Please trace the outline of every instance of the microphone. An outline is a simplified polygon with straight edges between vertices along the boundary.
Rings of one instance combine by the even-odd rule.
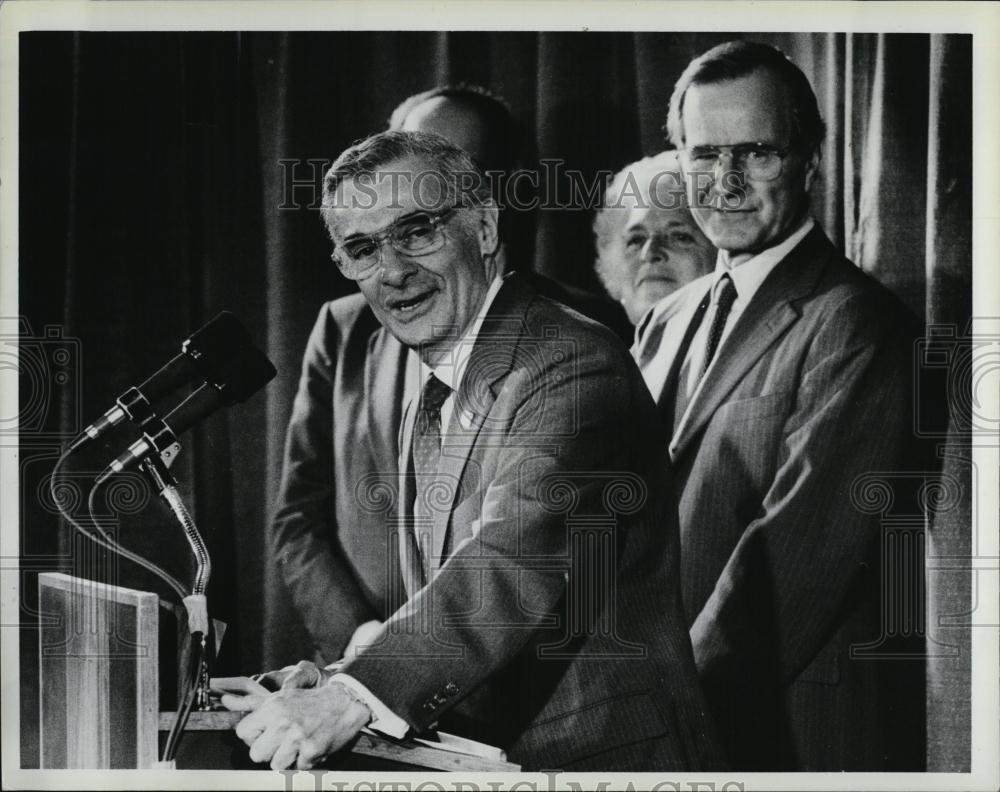
[[[228,407],[246,400],[274,378],[277,372],[270,360],[254,346],[244,348],[221,368],[219,382],[205,382],[160,421],[153,421],[143,436],[120,455],[98,476],[95,484],[99,485],[112,475],[134,465],[151,453],[161,454],[176,442],[176,437],[224,406]]]
[[[180,353],[137,387],[130,388],[117,399],[115,405],[89,427],[74,441],[72,448],[99,437],[126,417],[142,425],[154,416],[150,403],[194,379],[218,380],[228,362],[241,351],[254,346],[249,333],[231,311],[223,311],[183,342]]]

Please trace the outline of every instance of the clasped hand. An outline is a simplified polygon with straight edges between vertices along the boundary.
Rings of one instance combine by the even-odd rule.
[[[272,694],[258,684],[252,683],[246,695],[222,694],[221,703],[229,710],[250,712],[236,727],[236,735],[250,747],[250,759],[256,762],[267,762],[275,770],[311,768],[348,743],[371,719],[371,711],[340,683],[328,683],[325,673],[312,664],[304,661],[285,673],[282,689]]]

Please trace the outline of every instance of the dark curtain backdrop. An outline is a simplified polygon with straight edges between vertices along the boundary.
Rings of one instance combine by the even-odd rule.
[[[178,351],[179,341],[222,309],[235,311],[276,364],[280,375],[264,393],[191,431],[175,471],[216,561],[211,596],[214,613],[229,623],[219,671],[250,672],[299,659],[312,651],[267,552],[267,524],[279,476],[283,439],[306,337],[322,302],[353,290],[329,264],[329,249],[317,211],[322,170],[349,143],[383,128],[392,108],[407,95],[443,82],[478,82],[503,95],[535,136],[538,154],[593,175],[663,149],[663,122],[672,85],[691,57],[739,33],[35,33],[20,34],[20,308],[23,339],[45,338],[45,327],[60,328],[76,358],[69,383],[22,381],[22,411],[31,404],[41,419],[21,431],[23,764],[37,763],[34,586],[38,570],[63,570],[169,594],[148,573],[83,549],[39,490],[58,452],[58,433],[72,434]],[[935,327],[949,328],[960,353],[971,305],[971,37],[938,35],[753,34],[786,50],[811,77],[830,129],[813,210],[831,238]],[[929,769],[969,768],[968,630],[954,617],[946,630],[937,619],[969,611],[969,573],[931,571],[931,629],[937,650],[931,664]],[[140,486],[110,493],[103,512],[124,543],[151,555],[178,576],[190,575],[187,546],[158,503]],[[594,289],[589,210],[540,211],[535,266],[546,274]],[[962,487],[958,500],[936,516],[929,555],[969,556],[969,419],[958,409],[944,450],[946,472]],[[82,482],[124,447],[112,441],[75,461],[72,480]]]

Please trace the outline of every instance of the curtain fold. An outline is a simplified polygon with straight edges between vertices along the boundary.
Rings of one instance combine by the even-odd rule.
[[[270,552],[267,527],[280,472],[284,436],[307,335],[323,302],[354,290],[335,270],[318,210],[323,170],[345,146],[383,128],[396,103],[439,82],[484,84],[504,97],[534,136],[539,157],[562,163],[542,170],[553,207],[539,212],[534,268],[575,285],[595,289],[590,209],[570,207],[570,171],[586,192],[605,173],[665,148],[663,125],[673,84],[691,57],[737,34],[481,32],[113,33],[30,32],[21,35],[20,195],[20,305],[36,334],[49,323],[80,342],[80,393],[62,392],[54,420],[68,433],[107,409],[116,397],[177,353],[178,342],[224,307],[237,313],[277,366],[280,376],[261,394],[191,432],[176,471],[215,557],[214,609],[233,625],[220,658],[220,672],[245,673],[309,657],[312,650]],[[829,128],[812,209],[835,242],[931,325],[951,328],[959,362],[971,310],[971,35],[784,33],[751,36],[784,48],[810,76]],[[969,609],[969,573],[934,570],[936,557],[969,557],[971,509],[967,383],[954,386],[951,433],[939,438],[947,476],[958,483],[959,497],[935,517],[930,539],[931,635],[957,650],[930,659],[930,769],[956,770],[969,766],[968,734],[954,726],[968,721],[968,630],[953,617]],[[153,502],[119,520],[122,537],[181,576],[189,572],[188,550]],[[25,569],[37,571],[43,557],[79,555],[73,538],[38,499],[22,498]],[[22,492],[34,492],[52,458],[54,443],[22,436]],[[165,592],[131,564],[112,573],[124,585]],[[31,667],[33,631],[22,631],[21,667]],[[25,762],[38,761],[30,727],[21,731]],[[96,451],[78,465],[100,469],[108,459]],[[22,693],[22,710],[30,720],[31,700]]]
[[[971,237],[969,226],[972,210],[972,101],[971,88],[972,58],[970,37],[932,35],[929,42],[927,136],[927,199],[925,239],[926,320],[953,361],[950,368],[960,376],[948,376],[949,421],[942,449],[942,482],[952,495],[932,517],[928,546],[928,629],[932,650],[928,670],[928,771],[969,771],[971,762],[967,729],[971,721],[971,656],[970,625],[975,623],[973,587],[972,497],[974,469],[971,451],[971,432],[977,428],[972,413],[972,394],[964,390],[973,382],[971,327]]]

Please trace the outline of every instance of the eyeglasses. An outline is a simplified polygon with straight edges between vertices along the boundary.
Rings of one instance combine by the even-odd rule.
[[[736,144],[728,146],[698,146],[682,150],[681,155],[685,170],[692,172],[714,172],[719,165],[722,157],[728,157],[730,161],[729,169],[741,171],[749,178],[760,181],[768,181],[777,178],[781,173],[783,162],[790,152],[768,144],[758,142]]]
[[[446,237],[442,227],[458,209],[454,206],[438,212],[416,212],[402,217],[381,232],[369,235],[350,237],[341,244],[331,257],[344,276],[352,280],[361,280],[368,276],[382,263],[382,245],[387,241],[397,253],[410,257],[424,256],[437,251],[445,244]]]

